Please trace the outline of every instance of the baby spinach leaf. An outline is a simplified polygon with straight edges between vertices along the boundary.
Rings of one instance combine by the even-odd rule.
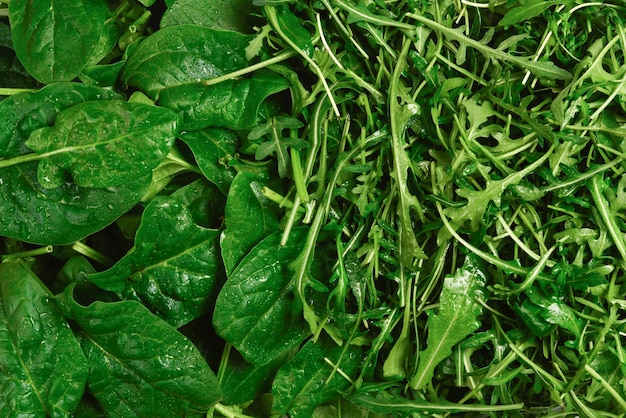
[[[70,416],[78,404],[83,395],[88,372],[87,361],[76,339],[61,312],[32,271],[22,261],[0,263],[0,370],[0,416]]]
[[[294,262],[303,248],[308,228],[302,227],[293,229],[286,245],[280,246],[282,233],[276,232],[255,245],[229,276],[218,296],[214,310],[213,321],[216,331],[227,341],[231,343],[248,362],[257,365],[263,365],[273,360],[286,351],[300,344],[309,332],[309,328],[302,318],[302,306],[293,289]]]
[[[252,401],[258,397],[261,393],[268,393],[271,388],[271,381],[280,366],[284,361],[282,357],[272,362],[260,366],[256,366],[241,359],[237,352],[233,350],[229,355],[229,362],[225,370],[221,384],[224,395],[223,403],[230,405],[241,404]]]
[[[75,301],[73,295],[74,285],[70,285],[59,297],[60,306],[67,317],[74,320],[80,328],[79,337],[90,367],[87,384],[90,392],[97,400],[107,416],[183,416],[192,410],[205,411],[222,398],[217,379],[196,347],[174,328],[148,311],[141,303],[134,301],[124,301],[111,303],[95,302],[85,307]]]
[[[272,391],[275,401],[272,407],[273,413],[281,416],[288,415],[292,417],[310,417],[317,406],[333,400],[341,398],[341,392],[347,389],[351,383],[344,375],[348,377],[353,376],[363,361],[363,357],[360,348],[352,346],[341,347],[331,342],[309,340],[291,360],[281,367],[274,380],[272,387]],[[343,375],[339,373],[338,369],[342,371]]]
[[[229,191],[225,208],[225,229],[222,234],[221,243],[222,256],[227,274],[230,274],[244,256],[262,239],[279,229],[279,216],[275,209],[276,205],[263,195],[262,189],[267,183],[267,178],[261,175],[246,171],[242,171],[235,177]]]
[[[200,169],[206,178],[218,187],[223,194],[227,195],[228,191],[236,173],[234,169],[228,166],[229,162],[233,159],[236,153],[239,141],[237,136],[232,132],[224,129],[214,128],[209,128],[198,131],[186,132],[182,134],[180,139],[188,145],[193,153],[196,161]]]
[[[15,51],[23,65],[34,78],[43,83],[49,83],[57,81],[69,81],[76,77],[89,61],[101,37],[109,11],[105,0],[64,0],[51,2],[41,1],[15,0],[9,4],[9,15]]]
[[[161,29],[168,26],[187,24],[191,24],[225,30],[230,30],[244,33],[249,32],[254,25],[251,14],[258,9],[253,6],[253,0],[175,0],[163,15],[160,24]]]
[[[37,162],[31,162],[0,169],[0,211],[4,220],[0,223],[0,235],[16,238],[27,242],[48,245],[63,245],[70,244],[98,231],[115,221],[119,216],[125,213],[138,203],[151,181],[151,175],[135,178],[130,178],[122,185],[106,188],[86,188],[67,182],[55,188],[45,188],[40,185],[37,175]]]
[[[172,325],[177,328],[204,314],[209,309],[209,303],[216,295],[217,287],[223,278],[223,267],[219,258],[218,231],[197,226],[188,208],[174,197],[166,197],[156,196],[144,211],[141,222],[135,238],[135,245],[132,250],[111,268],[103,272],[88,275],[89,280],[106,290],[117,291],[123,299],[135,299]]]
[[[125,86],[139,88],[155,100],[163,89],[207,80],[242,68],[246,66],[245,48],[253,37],[230,31],[225,31],[199,26],[186,24],[167,27],[160,30],[141,42],[131,53],[122,69],[121,80]]]
[[[435,368],[439,363],[452,354],[452,347],[476,330],[480,325],[478,317],[482,312],[482,306],[478,301],[483,295],[486,277],[479,267],[478,262],[473,256],[467,256],[464,265],[456,270],[455,274],[445,278],[441,294],[438,313],[429,312],[428,321],[428,333],[427,348],[420,353],[417,369],[410,383],[413,388],[422,389],[431,381]]]
[[[108,89],[77,83],[62,82],[50,84],[35,92],[27,92],[13,95],[0,103],[0,157],[10,157],[30,152],[25,143],[31,133],[36,129],[52,125],[58,112],[79,103],[87,101],[106,100],[121,98],[120,95]]]
[[[180,114],[182,130],[197,130],[209,127],[220,127],[235,130],[250,129],[256,125],[260,106],[269,96],[285,90],[289,87],[288,82],[280,76],[270,71],[257,71],[249,78],[237,80],[226,80],[214,85],[206,85],[199,83],[182,85],[162,90],[157,103],[162,106],[172,109]]]
[[[58,113],[54,127],[42,128],[33,132],[25,144],[39,153],[43,163],[39,167],[39,178],[42,185],[56,187],[64,181],[55,166],[70,173],[75,184],[84,187],[101,188],[120,185],[129,179],[146,176],[163,160],[168,153],[175,138],[177,126],[177,118],[174,113],[166,109],[144,104],[114,100],[102,102],[87,102],[76,105]]]

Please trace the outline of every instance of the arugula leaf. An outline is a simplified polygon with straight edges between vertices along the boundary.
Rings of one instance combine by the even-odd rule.
[[[255,152],[255,159],[261,160],[272,154],[276,156],[278,164],[278,172],[280,177],[284,178],[290,165],[289,149],[302,149],[307,147],[308,143],[301,139],[291,136],[294,130],[302,127],[302,123],[296,119],[284,117],[274,117],[264,124],[257,126],[250,131],[248,135],[248,139],[253,141],[262,138],[266,138],[266,141],[258,145]],[[283,130],[290,130],[290,136],[283,138]]]
[[[197,318],[208,311],[210,302],[215,298],[217,289],[223,278],[222,264],[219,258],[218,231],[201,227],[195,223],[188,208],[174,197],[155,197],[145,209],[135,239],[136,244],[130,252],[111,268],[103,272],[88,275],[89,280],[106,290],[115,291],[124,299],[134,299],[140,301],[154,313],[177,328]]]
[[[70,81],[76,77],[88,63],[99,42],[109,12],[106,1],[102,0],[87,1],[81,0],[54,2],[34,2],[23,0],[17,0],[9,4],[9,14],[14,47],[21,62],[31,75],[42,83],[51,83],[57,81]]]
[[[0,413],[4,416],[69,416],[75,409],[83,394],[88,373],[87,361],[72,331],[56,305],[32,271],[22,261],[0,263],[0,354],[0,368],[4,371],[0,376]]]
[[[216,378],[200,353],[191,342],[165,322],[152,314],[141,303],[134,301],[108,302],[94,302],[88,306],[82,306],[74,300],[73,292],[75,285],[70,285],[59,298],[60,306],[66,316],[75,321],[80,328],[79,338],[89,364],[88,389],[108,416],[156,416],[161,415],[176,416],[191,412],[191,410],[206,411],[221,398],[221,392]]]
[[[564,3],[562,1],[550,0],[547,1],[543,0],[526,0],[523,4],[508,11],[498,23],[499,26],[510,26],[524,21],[539,15],[551,6]]]
[[[484,297],[484,287],[487,279],[474,256],[467,256],[462,267],[456,270],[455,274],[445,278],[439,302],[439,308],[438,313],[429,312],[428,321],[428,338],[426,350],[420,352],[417,369],[410,382],[411,387],[415,389],[422,389],[431,381],[435,368],[439,363],[452,354],[452,348],[466,337],[478,329],[480,325],[479,317],[482,312],[482,306],[477,300]]]

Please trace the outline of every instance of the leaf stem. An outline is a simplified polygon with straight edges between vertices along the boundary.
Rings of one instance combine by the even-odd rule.
[[[239,70],[228,73],[221,76],[202,81],[202,83],[207,86],[218,84],[222,82],[240,77],[281,62],[298,55],[297,51],[291,50],[289,51],[284,51],[273,57],[263,61],[248,66]]]

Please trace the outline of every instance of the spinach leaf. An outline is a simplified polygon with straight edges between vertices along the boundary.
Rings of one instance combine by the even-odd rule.
[[[151,182],[151,175],[129,179],[122,185],[105,188],[89,188],[66,182],[55,188],[45,188],[40,185],[38,178],[38,165],[35,161],[0,169],[0,210],[3,214],[3,220],[0,224],[0,234],[22,240],[26,242],[47,245],[66,245],[82,239],[106,227],[138,203]]]
[[[122,69],[121,80],[125,86],[139,88],[155,100],[163,89],[201,82],[242,68],[246,66],[245,48],[252,38],[234,31],[226,31],[186,24],[163,28],[144,40],[132,51]]]
[[[262,192],[263,188],[267,183],[267,178],[262,175],[242,170],[235,178],[230,188],[225,208],[225,226],[220,243],[223,261],[229,278],[233,270],[244,257],[261,240],[279,229],[279,216],[275,209],[275,205]]]
[[[180,416],[193,411],[205,411],[222,398],[216,377],[200,353],[190,341],[165,322],[152,314],[140,303],[135,301],[107,302],[94,302],[87,306],[81,305],[74,300],[73,291],[75,286],[71,285],[58,298],[61,308],[66,316],[80,327],[79,338],[89,364],[88,390],[96,399],[107,416]]]
[[[72,81],[88,63],[98,44],[109,12],[106,0],[67,0],[51,2],[16,0],[9,4],[9,15],[14,46],[18,57],[24,66],[32,76],[42,83],[51,83],[57,81]]]
[[[330,401],[341,398],[341,393],[351,386],[350,377],[354,375],[363,360],[362,352],[357,346],[340,347],[332,342],[318,341],[311,340],[306,343],[293,358],[280,368],[273,383],[272,390],[276,400],[272,407],[272,411],[276,414],[297,417],[307,417],[311,416],[316,407]]]
[[[90,86],[79,83],[61,82],[50,84],[35,92],[25,92],[11,96],[0,103],[0,157],[12,157],[32,151],[24,144],[32,132],[36,129],[52,125],[58,112],[74,105],[88,101],[119,99],[120,95],[110,90],[94,86]]]
[[[213,321],[216,331],[227,341],[232,344],[247,361],[256,365],[266,364],[285,352],[301,343],[309,333],[309,328],[302,319],[302,306],[294,291],[293,280],[294,268],[293,264],[303,247],[308,228],[302,227],[293,230],[287,243],[281,246],[281,233],[277,232],[264,239],[250,250],[228,277],[218,296],[213,316]]]
[[[209,127],[218,127],[236,130],[250,129],[258,124],[260,105],[270,96],[285,90],[289,86],[286,80],[280,76],[270,71],[257,71],[249,78],[238,80],[227,80],[215,85],[205,85],[201,83],[192,83],[164,89],[160,92],[158,104],[171,109],[179,113],[181,120],[181,129],[188,130],[197,130]]]
[[[175,0],[163,14],[160,23],[161,28],[174,25],[189,24],[210,27],[217,29],[237,31],[237,32],[246,33],[254,26],[252,13],[258,12],[258,7],[253,6],[254,0]]]
[[[25,144],[39,154],[39,181],[45,187],[57,187],[65,181],[62,170],[67,170],[71,175],[73,182],[81,187],[104,188],[119,185],[127,181],[129,175],[134,178],[147,176],[164,159],[171,147],[177,131],[177,118],[175,114],[163,108],[137,103],[114,100],[114,101],[82,103],[60,112],[57,116],[53,127],[42,128],[33,132]]]
[[[218,231],[201,227],[195,223],[188,207],[174,197],[163,197],[159,196],[154,198],[144,211],[135,239],[136,244],[130,252],[111,268],[103,272],[88,275],[88,279],[104,289],[117,292],[124,299],[134,299],[141,302],[154,313],[177,328],[185,324],[207,312],[223,278],[223,268],[219,257]]]
[[[69,416],[74,411],[83,394],[88,373],[87,361],[71,329],[55,303],[30,268],[20,261],[0,263],[0,367],[3,372],[0,377],[0,413],[4,416]]]
[[[216,128],[209,128],[198,131],[184,132],[179,138],[189,146],[201,171],[206,178],[218,187],[223,194],[227,195],[231,184],[235,178],[236,172],[234,168],[229,166],[230,161],[233,160],[237,151],[239,140],[236,134],[228,130]]]

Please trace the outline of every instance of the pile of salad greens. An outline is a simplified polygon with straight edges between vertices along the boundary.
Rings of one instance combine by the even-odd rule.
[[[619,417],[626,411],[626,5],[622,1],[544,0],[114,0],[0,0],[0,416],[150,417],[199,416],[215,417],[540,416]]]

